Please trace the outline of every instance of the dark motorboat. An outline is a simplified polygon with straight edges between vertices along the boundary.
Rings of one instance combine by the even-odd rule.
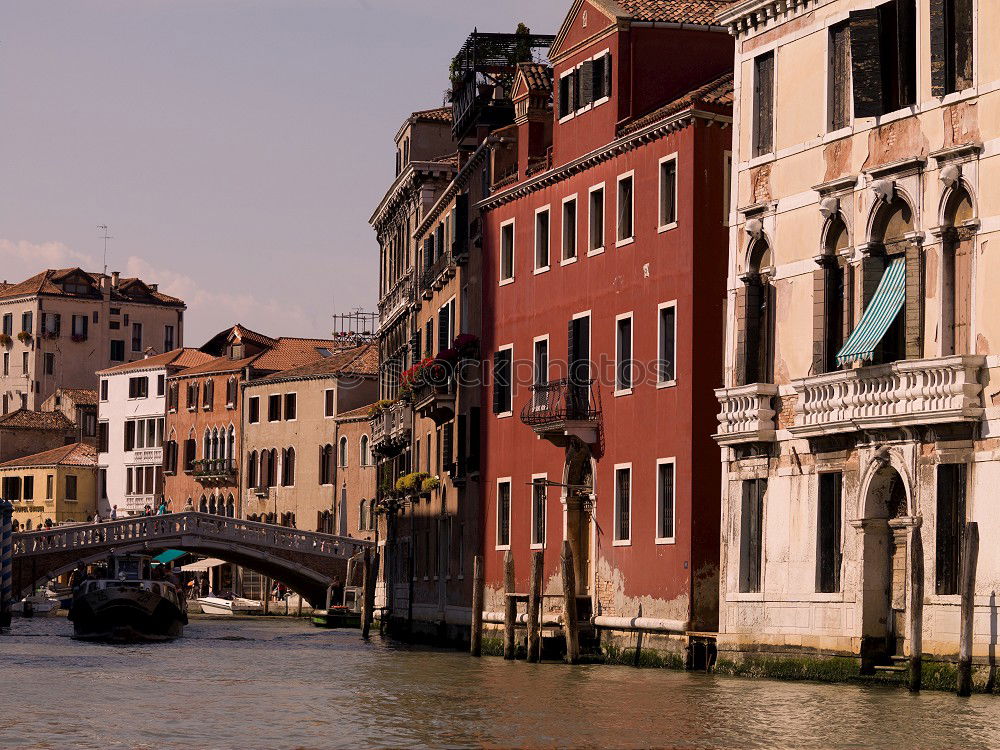
[[[82,581],[75,587],[69,618],[74,624],[74,637],[78,639],[118,642],[145,642],[170,640],[181,636],[188,621],[183,602],[175,585],[168,580],[155,580],[152,574],[151,558],[144,556],[127,555],[110,557],[103,572]]]

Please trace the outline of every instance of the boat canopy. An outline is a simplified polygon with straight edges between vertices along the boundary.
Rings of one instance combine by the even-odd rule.
[[[202,560],[182,566],[181,569],[182,572],[205,572],[214,567],[227,564],[225,561],[214,558],[207,558]]]

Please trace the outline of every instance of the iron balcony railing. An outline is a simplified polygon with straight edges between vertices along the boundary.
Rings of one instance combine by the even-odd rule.
[[[236,473],[236,462],[232,459],[203,459],[194,461],[194,477],[202,479],[227,479],[234,478]]]
[[[420,278],[420,291],[425,292],[432,291],[435,283],[444,271],[454,264],[454,259],[450,251],[444,253],[431,264],[425,268]]]
[[[600,404],[598,391],[594,380],[561,379],[532,387],[532,399],[522,408],[521,419],[524,424],[535,427],[568,422],[596,422],[600,416]]]
[[[379,302],[379,321],[381,325],[392,319],[398,312],[413,301],[413,283],[411,278],[407,277],[397,283]]]

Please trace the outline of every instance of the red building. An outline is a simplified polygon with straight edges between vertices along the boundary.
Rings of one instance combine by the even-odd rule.
[[[483,351],[493,370],[482,428],[484,507],[482,515],[488,611],[501,612],[505,551],[514,554],[516,591],[527,592],[532,550],[544,551],[543,594],[561,593],[560,556],[563,540],[571,542],[583,615],[596,614],[604,637],[614,637],[614,618],[641,615],[664,649],[681,651],[694,633],[717,628],[720,495],[714,388],[721,383],[727,236],[725,224],[731,140],[732,40],[713,20],[727,2],[666,0],[576,0],[550,51],[551,78],[523,66],[514,87],[515,124],[501,131],[491,159],[492,192],[483,202]],[[561,609],[559,597],[545,598],[544,609]]]

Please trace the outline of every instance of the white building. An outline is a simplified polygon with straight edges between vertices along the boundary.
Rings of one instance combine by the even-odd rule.
[[[147,504],[155,508],[162,494],[163,441],[166,410],[166,375],[211,360],[212,356],[196,349],[182,348],[97,372],[100,379],[98,413],[98,512],[106,519],[115,505],[119,516],[141,514]]]

